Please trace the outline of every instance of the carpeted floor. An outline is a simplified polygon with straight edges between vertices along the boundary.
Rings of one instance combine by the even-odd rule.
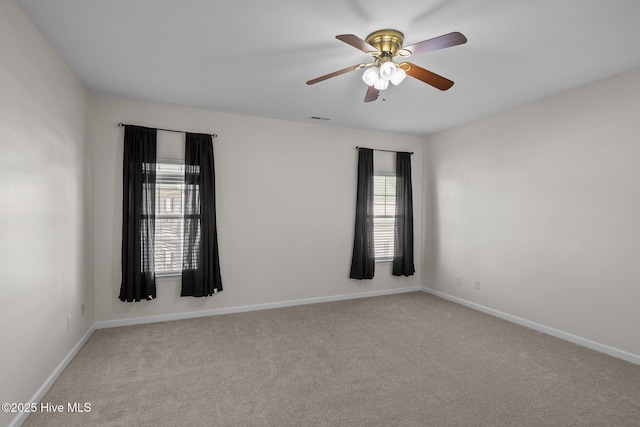
[[[481,313],[424,293],[420,292],[127,327],[97,330],[42,400],[53,404],[90,403],[90,413],[33,413],[24,426],[556,426],[640,426],[640,367]]]

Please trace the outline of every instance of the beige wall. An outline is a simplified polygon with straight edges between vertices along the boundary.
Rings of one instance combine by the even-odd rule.
[[[89,94],[13,1],[4,1],[0,3],[0,198],[0,334],[0,402],[28,402],[69,352],[94,323],[90,240],[84,237],[90,235],[90,161],[88,124]],[[15,414],[0,412],[0,425],[7,425]],[[71,329],[67,330],[67,315],[71,315]],[[86,313],[81,315],[81,304],[86,304]]]
[[[334,127],[258,118],[187,108],[103,97],[94,99],[93,110],[94,172],[94,212],[96,321],[107,321],[152,316],[161,316],[357,293],[393,290],[421,285],[419,262],[416,275],[407,279],[391,276],[390,264],[378,264],[375,278],[371,282],[348,279],[353,237],[357,160],[356,146],[412,151],[415,206],[416,260],[421,259],[422,153],[422,138]],[[209,298],[181,298],[177,281],[159,282],[157,300],[123,304],[118,298],[121,275],[120,268],[123,128],[117,126],[118,122],[218,134],[214,141],[220,258],[224,291]],[[375,152],[374,163],[377,170],[395,171],[395,156],[390,153]],[[159,151],[171,143],[183,145],[183,137],[159,132]]]
[[[639,70],[534,103],[428,137],[424,148],[425,176],[425,252],[423,275],[426,287],[515,316],[635,354],[640,356],[640,341],[637,329],[640,324],[640,168],[637,163],[640,158],[640,74]],[[457,275],[462,276],[462,286],[454,283]],[[474,281],[480,281],[480,290],[474,290]]]

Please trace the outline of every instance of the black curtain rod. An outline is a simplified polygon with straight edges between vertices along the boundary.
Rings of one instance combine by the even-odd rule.
[[[394,153],[398,153],[399,151],[388,150],[380,149],[370,149],[376,151],[389,152]],[[354,148],[358,149],[363,148],[368,148],[366,147],[361,147],[357,146]],[[409,152],[410,155],[412,155],[415,153],[413,152]]]
[[[179,133],[184,133],[186,134],[188,132],[184,131],[174,130],[170,129],[156,128],[157,130],[162,131],[172,132]],[[118,123],[118,126],[122,127],[127,126],[140,126],[138,125],[132,125],[128,124]],[[214,138],[218,137],[217,136],[217,134],[209,134]]]

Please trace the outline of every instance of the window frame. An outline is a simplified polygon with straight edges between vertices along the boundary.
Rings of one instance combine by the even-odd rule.
[[[184,178],[184,172],[185,164],[184,160],[166,158],[156,159],[156,198],[159,191],[158,185],[166,183],[171,184],[180,183],[182,195],[180,202],[183,205],[180,210],[184,209],[184,193],[185,189]],[[182,179],[179,181],[175,179],[173,180],[164,180],[160,179],[166,175],[160,172],[158,166],[161,164],[178,165],[182,167]],[[173,280],[182,277],[182,269],[176,270],[168,270],[158,271],[156,268],[155,272],[156,278],[160,280]],[[159,217],[170,219],[180,219],[184,225],[184,211],[180,214],[159,214],[162,209],[161,204],[157,198],[155,215],[157,223]],[[157,236],[157,226],[155,227],[156,235],[154,242],[154,253],[157,257],[157,245],[158,241]],[[179,238],[183,243],[184,240],[184,230],[181,231]],[[182,249],[180,252],[180,257],[182,257]],[[182,248],[182,242],[180,247]]]
[[[396,214],[395,203],[396,181],[395,183],[396,173],[390,172],[374,171],[374,224],[374,254],[376,263],[386,263],[393,262],[395,251],[395,228]],[[393,204],[389,204],[385,199],[385,207],[391,206],[393,210],[393,214],[389,215],[376,215],[375,211],[376,201],[376,180],[384,177],[386,185],[386,178],[394,178],[393,193]],[[393,218],[391,246],[391,254],[386,256],[380,257],[376,255],[377,250],[376,227],[376,218]],[[385,191],[385,198],[391,196]]]

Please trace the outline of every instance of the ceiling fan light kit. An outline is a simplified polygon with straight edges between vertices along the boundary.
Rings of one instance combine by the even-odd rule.
[[[415,54],[424,53],[466,43],[466,37],[457,31],[411,45],[403,48],[404,36],[400,31],[388,29],[373,32],[363,40],[352,34],[337,35],[336,38],[370,55],[374,60],[370,63],[363,63],[350,67],[307,81],[308,86],[348,72],[363,68],[367,68],[361,77],[368,87],[364,102],[371,102],[378,98],[379,91],[387,89],[390,82],[397,86],[409,75],[443,91],[448,89],[453,85],[452,81],[430,71],[409,62],[396,63],[393,58],[399,57],[403,59]]]
[[[369,86],[373,86],[379,90],[385,90],[388,86],[389,82],[396,86],[400,84],[405,78],[407,74],[401,67],[401,65],[391,61],[387,61],[379,65],[377,63],[375,68],[369,68],[363,73],[362,80]]]

